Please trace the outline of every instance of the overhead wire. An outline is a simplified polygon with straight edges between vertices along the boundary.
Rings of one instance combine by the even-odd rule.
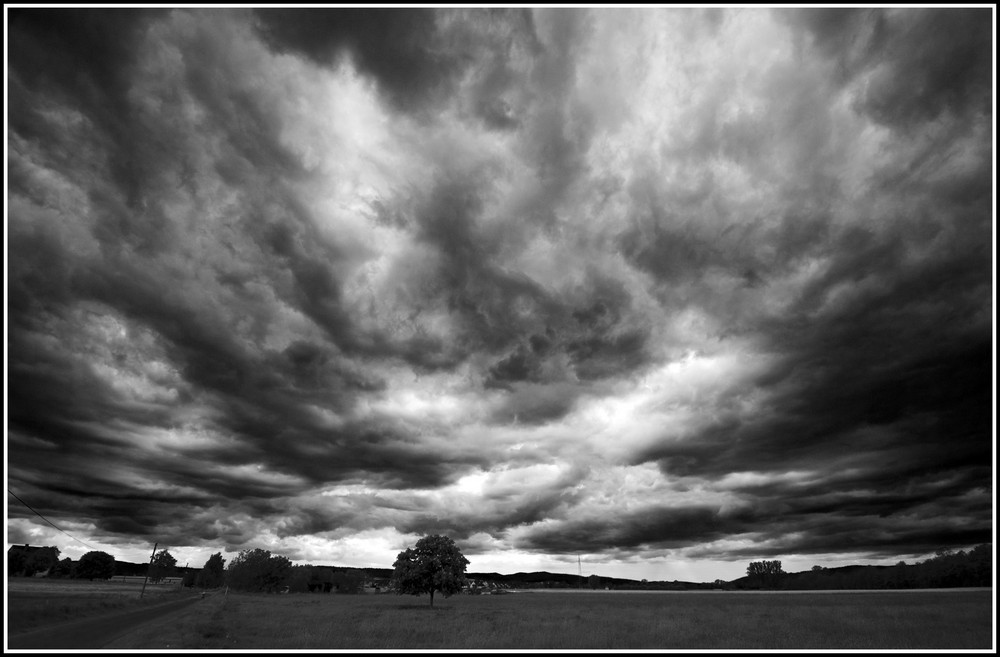
[[[8,493],[47,523],[57,530],[76,541],[94,550],[98,550],[99,549],[75,537],[61,529],[42,515],[14,493],[8,488],[7,489]]]

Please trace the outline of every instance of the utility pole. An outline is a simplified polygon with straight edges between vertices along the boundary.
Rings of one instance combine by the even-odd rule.
[[[156,553],[156,549],[159,543],[155,541],[153,551],[150,558],[150,563],[147,568],[147,572],[144,580],[142,589],[140,593],[140,600],[143,596],[144,592],[149,575],[149,568],[151,568],[152,564],[154,558]]]

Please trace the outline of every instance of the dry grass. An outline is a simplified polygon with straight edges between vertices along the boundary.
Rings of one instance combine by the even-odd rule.
[[[169,626],[149,627],[122,638],[107,647],[117,649],[397,649],[831,649],[989,649],[992,644],[992,591],[936,591],[929,592],[750,594],[720,592],[656,593],[520,593],[503,596],[456,596],[427,605],[427,599],[389,595],[338,596],[334,595],[222,595],[172,617]]]
[[[166,601],[180,594],[177,586],[148,585],[140,600],[141,584],[80,580],[50,580],[39,578],[7,578],[7,610],[8,632],[12,634],[31,631],[55,624],[118,611],[126,611]]]

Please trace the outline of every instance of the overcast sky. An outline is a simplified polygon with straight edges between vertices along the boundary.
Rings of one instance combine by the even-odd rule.
[[[477,572],[558,571],[654,579],[705,581],[741,577],[751,559],[781,559],[787,571],[848,563],[894,563],[991,541],[993,533],[993,9],[645,9],[10,9],[7,15],[7,488],[79,543],[7,496],[7,544],[56,545],[72,559],[96,547],[133,563],[147,560],[154,541],[191,566],[257,546],[305,563],[390,567],[397,553],[428,532],[453,536]]]

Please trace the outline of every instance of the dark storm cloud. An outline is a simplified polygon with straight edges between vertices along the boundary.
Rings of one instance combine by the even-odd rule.
[[[233,459],[242,460],[265,454],[274,458],[273,465],[296,472],[296,450],[321,445],[328,457],[350,449],[343,437],[331,438],[329,433],[314,425],[303,413],[302,406],[311,397],[318,403],[321,389],[326,407],[340,408],[358,391],[378,389],[378,384],[359,372],[339,371],[313,352],[314,362],[303,361],[304,348],[298,342],[289,347],[293,354],[251,350],[239,344],[230,330],[226,317],[213,313],[210,307],[199,304],[194,297],[162,296],[160,280],[143,272],[129,271],[123,263],[111,279],[103,277],[110,272],[102,272],[97,280],[78,279],[78,285],[89,298],[95,298],[120,311],[134,321],[155,330],[165,343],[164,349],[187,383],[196,389],[214,394],[216,408],[224,413],[218,421],[219,428],[246,438],[234,451]],[[314,459],[302,456],[303,475],[324,477],[330,474],[318,471]],[[351,470],[345,454],[341,454],[340,467]],[[224,454],[214,453],[215,459],[226,460]]]
[[[990,114],[992,98],[991,11],[987,8],[930,8],[913,11],[880,8],[868,9],[829,9],[778,10],[778,15],[804,27],[811,36],[817,49],[835,62],[837,74],[844,80],[868,73],[873,76],[857,99],[861,108],[878,121],[893,126],[909,128],[934,119],[946,112],[956,117]]]
[[[900,546],[892,541],[880,546],[884,531],[896,536],[896,522],[889,530],[881,520],[892,514],[909,518],[897,529],[914,544],[914,553],[938,540],[954,546],[986,539],[992,511],[986,503],[991,485],[991,353],[988,318],[982,313],[990,292],[988,253],[973,247],[955,249],[965,256],[953,260],[948,254],[913,270],[901,265],[907,252],[903,236],[877,245],[870,235],[836,250],[842,260],[795,304],[798,311],[759,326],[755,336],[770,339],[769,350],[782,356],[780,365],[757,380],[757,390],[770,393],[764,412],[748,417],[733,409],[689,440],[663,443],[636,457],[636,463],[655,458],[666,475],[697,475],[711,479],[739,471],[779,473],[832,466],[859,473],[842,481],[823,482],[823,488],[853,491],[845,496],[813,494],[793,486],[777,486],[770,497],[772,505],[784,499],[793,510],[728,530],[732,532],[759,531],[775,536],[773,553],[861,550],[889,554]],[[824,314],[816,312],[836,286],[873,278],[881,282],[868,294],[858,294]],[[817,527],[816,514],[837,518],[837,531],[826,536]],[[926,487],[927,478],[949,476],[952,487],[945,492]],[[968,523],[956,529],[942,517],[942,507]],[[928,504],[934,498],[951,502],[940,507]],[[784,534],[810,537],[791,541],[780,538]]]
[[[651,362],[646,352],[649,330],[647,326],[630,324],[625,314],[630,304],[630,297],[624,289],[613,281],[598,280],[587,294],[583,308],[564,302],[561,307],[554,307],[545,324],[545,333],[530,334],[525,341],[522,331],[521,341],[489,368],[485,386],[512,389],[516,383],[537,383],[562,384],[562,380],[553,378],[545,364],[564,357],[571,366],[576,379],[584,382],[610,378],[632,372]],[[560,386],[553,391],[560,395],[571,390],[566,386]]]
[[[858,463],[844,474],[796,485],[767,487],[744,491],[760,516],[745,530],[755,532],[769,554],[794,553],[864,552],[877,557],[889,557],[905,548],[912,554],[931,552],[943,545],[965,545],[989,541],[990,531],[987,519],[992,513],[988,482],[984,488],[983,474],[991,478],[987,464],[951,475],[947,471],[928,473],[926,467],[905,474],[893,469],[891,460],[874,457],[866,463]],[[904,458],[899,449],[895,456]]]
[[[461,541],[470,541],[475,534],[484,534],[500,539],[512,528],[529,526],[555,516],[560,517],[581,502],[585,495],[577,486],[584,474],[579,468],[567,468],[554,477],[542,477],[521,481],[515,485],[504,485],[502,481],[486,486],[480,499],[470,504],[450,505],[443,508],[438,501],[415,501],[410,509],[413,513],[408,514],[395,524],[395,528],[403,533],[425,534],[442,533],[450,535]]]
[[[872,9],[672,13],[378,8],[228,11],[12,10],[10,22],[8,204],[8,457],[11,485],[50,518],[72,518],[112,541],[119,535],[241,548],[261,537],[345,536],[353,532],[449,533],[470,545],[553,553],[592,552],[631,557],[649,550],[715,558],[853,552],[887,557],[985,541],[991,526],[992,190],[990,15],[982,11]],[[773,58],[756,57],[765,40]]]
[[[482,175],[446,180],[415,213],[421,239],[435,246],[441,259],[432,290],[445,301],[453,317],[460,320],[461,338],[457,345],[467,354],[486,352],[496,356],[485,377],[485,386],[511,389],[515,384],[537,382],[562,383],[561,374],[545,365],[566,356],[573,367],[573,376],[583,380],[600,379],[628,373],[647,364],[646,343],[649,327],[635,324],[628,314],[631,298],[623,284],[596,271],[589,271],[584,290],[575,297],[553,295],[543,284],[519,272],[496,265],[498,255],[516,238],[516,231],[490,234],[478,227],[483,211]]]
[[[11,474],[21,495],[32,501],[32,508],[50,519],[88,519],[94,526],[95,537],[115,539],[124,535],[134,540],[169,538],[182,542],[201,536],[205,533],[204,518],[195,519],[196,514],[218,503],[217,493],[192,493],[198,483],[191,479],[190,471],[177,481],[193,486],[184,490],[163,485],[163,481],[137,480],[131,474],[153,465],[152,472],[157,470],[155,464],[136,462],[119,444],[98,454],[63,448],[58,452],[31,453],[15,447],[12,439],[10,453],[18,462],[43,463],[46,469],[46,477],[40,478],[19,468],[11,468]],[[9,511],[10,518],[33,517],[28,510],[12,506]],[[243,494],[276,493],[244,485]],[[97,470],[93,473],[82,471],[81,463],[88,463]],[[226,492],[238,496],[239,489]],[[209,483],[204,489],[212,490]]]
[[[188,59],[165,103],[176,102],[183,92],[205,107],[203,134],[222,137],[217,165],[230,181],[246,185],[245,198],[257,211],[233,218],[242,231],[222,232],[231,253],[237,248],[245,261],[234,264],[227,251],[198,253],[189,238],[202,232],[196,216],[186,228],[167,215],[172,173],[181,190],[197,190],[186,148],[193,147],[189,127],[171,115],[154,113],[127,89],[142,31],[162,13],[42,11],[16,14],[12,31],[19,52],[10,61],[16,101],[26,107],[11,124],[21,139],[51,139],[57,148],[45,151],[43,163],[89,191],[97,259],[73,251],[82,244],[42,223],[32,226],[23,204],[12,211],[10,266],[10,372],[19,381],[9,394],[11,429],[58,445],[55,454],[13,440],[9,449],[16,464],[44,463],[54,478],[78,481],[61,493],[61,508],[76,508],[88,514],[110,513],[107,531],[140,529],[122,524],[94,498],[109,496],[124,488],[136,508],[146,503],[144,495],[122,479],[96,479],[78,472],[79,463],[100,459],[110,467],[148,468],[169,485],[186,486],[228,499],[300,492],[312,484],[368,473],[387,486],[435,486],[454,477],[456,463],[423,449],[400,430],[361,423],[335,431],[321,424],[305,408],[309,403],[336,413],[344,410],[358,394],[380,391],[385,383],[343,355],[402,356],[424,366],[439,367],[434,343],[423,338],[400,344],[383,334],[361,339],[343,308],[336,264],[348,258],[338,246],[316,233],[313,220],[275,178],[296,179],[302,170],[277,140],[278,123],[273,106],[243,89],[223,39],[212,39],[196,29],[186,34]],[[239,438],[226,444],[185,446],[169,457],[145,452],[140,435],[149,428],[177,429],[177,402],[211,404],[210,430]],[[94,357],[105,358],[109,368],[140,368],[141,360],[156,353],[174,368],[176,380],[165,383],[177,396],[138,405],[92,369]],[[322,328],[329,343],[294,342],[281,350],[262,346],[274,313],[260,283]],[[73,313],[83,300],[92,304],[94,317],[111,316],[131,330],[132,342],[113,355],[95,352],[104,336],[73,337],[88,316]],[[10,185],[11,198],[46,204],[37,176],[17,159]],[[83,137],[38,109],[47,102],[65,105],[101,130]],[[245,479],[224,469],[257,462],[288,477],[280,483]],[[206,258],[200,263],[212,277],[195,287],[176,267],[181,260]],[[104,157],[117,173],[109,188],[89,178],[87,163]],[[137,329],[155,337],[143,344],[134,343]],[[85,509],[69,502],[73,497],[89,501]],[[479,459],[467,455],[456,458],[466,465]],[[107,418],[116,418],[120,431],[109,428]],[[69,46],[55,48],[56,35]]]
[[[399,531],[410,534],[443,534],[451,536],[459,541],[467,540],[474,534],[485,533],[497,538],[501,537],[510,527],[542,521],[557,509],[564,508],[566,500],[557,495],[546,499],[536,499],[522,505],[504,509],[503,511],[486,514],[479,512],[437,514],[415,513],[409,514],[404,521],[394,527]]]
[[[11,114],[10,126],[26,138],[50,140],[54,133],[38,111],[52,102],[62,103],[86,116],[96,130],[94,140],[108,141],[109,169],[124,197],[124,205],[133,210],[142,203],[145,181],[151,175],[149,152],[135,148],[136,139],[143,137],[145,127],[129,97],[130,76],[134,73],[138,46],[150,25],[167,14],[169,10],[141,9],[13,8],[10,13],[9,33],[11,42],[10,74],[13,91],[13,103],[26,111]],[[72,144],[65,144],[65,150],[53,148],[49,153],[68,165],[76,156]]]
[[[544,424],[564,417],[573,410],[576,400],[588,390],[584,387],[570,382],[562,384],[531,384],[511,386],[512,393],[492,417],[495,422],[503,423]]]
[[[799,554],[863,553],[868,558],[889,558],[905,549],[910,556],[928,553],[944,545],[966,545],[989,541],[988,519],[992,511],[990,496],[979,477],[963,475],[943,481],[935,475],[917,474],[903,481],[883,469],[884,462],[868,462],[844,475],[835,474],[811,480],[777,479],[762,484],[736,484],[726,489],[739,495],[740,503],[731,507],[699,504],[676,507],[649,506],[633,511],[583,519],[566,516],[564,520],[527,528],[515,543],[523,549],[555,553],[586,551],[595,553],[640,554],[645,550],[681,549],[691,558],[752,558]],[[724,547],[714,547],[715,541],[725,541]],[[991,469],[982,467],[988,478]]]
[[[335,64],[343,54],[350,53],[357,69],[375,78],[393,101],[403,107],[424,102],[438,94],[446,92],[463,62],[454,54],[442,51],[433,10],[405,8],[280,9],[262,8],[254,10],[259,32],[271,46],[278,50],[304,55],[320,64]]]
[[[776,395],[768,403],[773,412],[761,417],[743,418],[733,413],[700,433],[696,439],[656,447],[636,460],[659,458],[664,471],[715,475],[740,470],[780,470],[800,468],[846,453],[862,453],[868,459],[885,458],[884,468],[904,474],[929,462],[946,469],[953,466],[976,468],[988,460],[990,418],[980,411],[989,398],[990,344],[983,342],[977,345],[934,346],[931,355],[891,365],[877,359],[874,352],[849,358],[843,350],[840,361],[831,355],[836,344],[824,344],[814,355],[796,354],[801,358],[779,383],[760,382],[763,390],[773,389]]]
[[[155,426],[167,424],[169,416],[163,409],[138,407],[118,402],[115,394],[105,381],[98,379],[85,361],[58,350],[51,350],[35,336],[17,329],[10,331],[9,342],[11,353],[9,372],[18,377],[19,385],[9,393],[10,408],[8,418],[11,425],[42,436],[55,437],[70,444],[79,444],[84,449],[92,449],[94,440],[103,445],[114,444],[115,440],[102,438],[99,431],[87,428],[89,424],[98,424],[106,417],[114,417],[124,421],[143,421]],[[57,408],[58,413],[46,412]]]
[[[460,318],[464,349],[471,351],[482,349],[496,350],[505,348],[522,333],[544,325],[545,317],[558,311],[558,300],[551,299],[541,285],[518,272],[505,270],[495,264],[495,256],[507,236],[485,234],[476,226],[482,215],[485,171],[475,176],[447,180],[438,186],[417,212],[420,238],[435,247],[440,257],[440,269],[434,280],[434,291],[443,298],[448,308]],[[529,315],[513,311],[516,303],[529,303],[533,312]]]
[[[522,548],[557,553],[569,553],[582,551],[599,552],[611,549],[626,551],[633,550],[641,546],[672,547],[682,547],[701,542],[710,541],[745,526],[745,523],[727,522],[721,518],[715,509],[700,507],[666,508],[653,507],[623,514],[615,518],[599,518],[584,520],[568,520],[548,528],[530,531],[520,544]]]
[[[379,328],[362,331],[355,324],[343,301],[342,282],[337,269],[357,256],[319,233],[315,219],[286,190],[279,188],[277,198],[261,198],[249,218],[241,222],[245,233],[263,253],[268,264],[266,274],[274,291],[293,307],[300,310],[324,330],[328,339],[344,354],[366,357],[400,357],[415,367],[428,371],[455,366],[465,355],[455,347],[447,345],[432,336],[417,336],[400,339],[390,331]],[[220,277],[222,282],[233,285],[239,291],[247,282],[240,277],[229,277],[228,272]],[[382,384],[374,379],[359,383],[359,387],[368,390],[378,389]]]
[[[509,130],[519,124],[510,102],[503,99],[517,75],[508,62],[518,48],[536,48],[530,13],[523,10],[492,9],[464,14],[460,11],[428,8],[382,8],[290,9],[261,8],[254,10],[258,33],[274,50],[304,56],[320,65],[335,66],[348,56],[358,71],[373,78],[395,108],[410,112],[426,109],[450,94],[463,76],[474,66],[476,78],[471,110],[490,127]],[[487,62],[478,62],[485,50]]]
[[[802,175],[817,172],[805,196],[788,186],[791,209],[781,220],[721,225],[705,218],[704,204],[717,192],[711,176],[703,178],[704,185],[673,190],[643,182],[629,189],[637,221],[617,238],[624,258],[653,276],[664,304],[695,303],[721,321],[720,337],[749,336],[777,363],[752,384],[766,398],[754,414],[745,414],[746,390],[733,389],[719,400],[714,421],[682,439],[669,437],[632,457],[635,464],[656,460],[666,476],[718,478],[736,471],[779,473],[836,463],[861,473],[840,485],[869,501],[839,498],[826,507],[732,523],[720,521],[697,539],[709,542],[723,534],[758,532],[775,541],[773,552],[859,550],[889,554],[900,545],[886,535],[905,535],[917,551],[938,540],[954,546],[988,538],[991,447],[990,236],[990,146],[976,135],[988,135],[989,35],[980,12],[922,11],[882,15],[881,11],[801,10],[792,21],[806,25],[822,55],[838,59],[839,85],[861,75],[876,75],[866,92],[853,92],[857,110],[904,132],[887,146],[896,157],[883,161],[868,181],[863,195],[889,204],[835,210],[844,179],[808,163]],[[738,301],[767,291],[812,261],[820,271],[775,315]],[[683,153],[695,163],[715,152],[737,152],[738,133],[715,129],[718,118],[709,113],[701,120],[705,139],[691,142]],[[927,500],[927,473],[954,474],[949,508],[967,524],[953,528]],[[810,102],[793,101],[794,134],[824,150],[830,123],[821,115],[809,119]],[[641,521],[621,521],[591,545],[595,549],[643,542],[626,539]],[[780,484],[769,502],[800,499],[804,492]],[[817,513],[842,514],[828,535],[818,528]],[[724,291],[706,275],[715,271],[735,283]],[[949,157],[964,158],[965,166],[948,167]],[[836,212],[846,212],[847,221],[837,225]],[[742,144],[754,153],[763,146]]]
[[[508,131],[523,127],[534,99],[524,89],[526,78],[522,61],[530,61],[542,54],[543,50],[535,30],[533,14],[523,9],[494,9],[486,11],[470,10],[461,15],[469,22],[469,27],[451,37],[478,58],[469,92],[469,103],[473,115],[479,118],[487,128]]]

